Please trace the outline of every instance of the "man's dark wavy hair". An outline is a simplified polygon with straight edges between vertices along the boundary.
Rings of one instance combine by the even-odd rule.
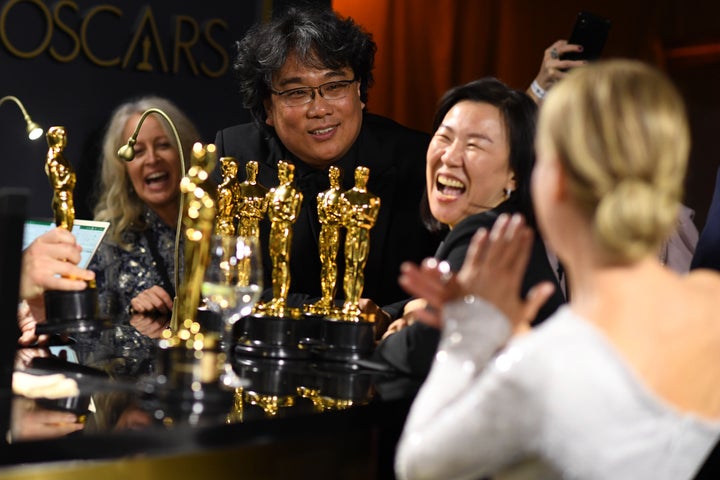
[[[282,67],[289,55],[295,54],[301,63],[313,68],[324,69],[338,69],[350,66],[360,84],[361,100],[366,103],[368,90],[373,82],[372,70],[377,47],[370,34],[365,31],[350,18],[342,18],[330,9],[314,7],[293,8],[266,23],[259,23],[250,28],[244,37],[236,43],[236,56],[233,63],[233,68],[244,106],[249,109],[253,118],[261,127],[265,128],[266,113],[263,102],[271,95],[271,76]]]
[[[534,139],[537,117],[537,106],[525,93],[511,88],[496,78],[486,77],[448,90],[439,101],[433,122],[433,132],[437,131],[445,116],[455,104],[465,100],[489,104],[498,108],[505,123],[509,145],[509,164],[515,174],[517,188],[507,201],[515,205],[514,210],[523,214],[530,226],[536,226],[530,193],[530,179],[535,160]],[[446,226],[433,217],[429,207],[427,188],[421,201],[421,215],[426,226],[429,230],[437,232],[445,230]]]

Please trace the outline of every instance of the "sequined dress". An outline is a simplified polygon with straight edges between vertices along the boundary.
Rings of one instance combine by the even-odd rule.
[[[512,339],[498,356],[493,355],[510,337],[510,326],[502,314],[486,302],[473,298],[449,304],[445,310],[446,323],[434,364],[410,411],[396,456],[396,471],[398,479],[478,479],[490,476],[494,479],[654,479],[678,480],[691,478],[715,443],[720,432],[720,422],[702,419],[674,408],[647,387],[598,329],[564,306],[531,333]]]
[[[131,299],[143,291],[155,285],[163,286],[165,277],[172,283],[165,289],[172,296],[170,289],[174,288],[174,254],[175,230],[167,225],[150,209],[146,209],[144,215],[149,232],[128,229],[122,233],[122,240],[130,245],[129,251],[106,238],[99,247],[89,267],[95,272],[99,299],[99,307],[102,314],[112,317],[127,310]],[[157,247],[156,251],[163,264],[166,275],[162,274],[161,269],[154,257],[149,243],[153,238]],[[180,272],[182,276],[182,254],[183,250],[181,245]]]

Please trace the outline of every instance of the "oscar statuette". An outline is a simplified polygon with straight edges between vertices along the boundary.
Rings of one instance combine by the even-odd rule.
[[[181,216],[184,247],[183,280],[180,285],[174,308],[173,318],[177,318],[177,326],[164,330],[158,345],[158,358],[157,375],[146,387],[156,404],[153,408],[164,415],[163,421],[172,421],[182,417],[192,423],[199,423],[203,417],[209,418],[226,414],[232,404],[234,390],[225,389],[219,380],[224,367],[224,356],[219,354],[219,342],[218,333],[204,331],[197,320],[202,284],[209,257],[211,239],[215,228],[217,208],[214,189],[207,181],[216,163],[216,147],[212,144],[195,143],[192,149],[191,165],[180,184],[180,193],[183,198]]]
[[[367,184],[370,173],[368,167],[360,166],[355,169],[354,176],[355,184],[353,188],[341,194],[338,202],[339,206],[340,224],[346,229],[344,246],[345,268],[343,279],[344,302],[340,311],[333,311],[327,315],[321,325],[322,357],[335,360],[355,360],[369,355],[374,347],[374,318],[369,318],[360,311],[359,302],[364,285],[364,271],[370,247],[370,231],[375,224],[379,213],[381,203],[380,198],[367,190]]]
[[[211,144],[205,146],[197,142],[193,147],[191,165],[180,184],[183,209],[181,213],[181,221],[184,243],[183,280],[177,290],[178,294],[174,306],[173,318],[177,318],[177,324],[164,331],[160,343],[161,350],[165,350],[168,359],[165,376],[182,375],[192,370],[201,383],[208,383],[217,379],[218,372],[214,368],[203,369],[209,365],[196,365],[195,358],[208,356],[211,365],[217,339],[202,332],[196,320],[197,311],[201,297],[201,286],[208,256],[210,238],[213,232],[216,210],[216,205],[212,195],[205,187],[205,183],[215,163],[215,146]],[[187,368],[189,362],[193,368]],[[201,367],[196,372],[194,367]]]
[[[221,157],[219,161],[222,180],[217,189],[217,213],[215,223],[215,234],[230,237],[236,235],[237,226],[238,194],[238,167],[237,160],[232,157]],[[220,332],[223,328],[221,316],[209,308],[204,300],[197,310],[197,320],[204,332]]]
[[[319,221],[321,225],[318,242],[319,246],[319,255],[321,263],[321,298],[316,302],[305,307],[306,314],[324,317],[332,315],[336,317],[339,313],[334,303],[337,286],[337,278],[338,272],[337,261],[342,223],[341,185],[342,177],[342,170],[335,166],[330,166],[328,173],[330,186],[328,190],[319,193],[317,199],[317,208]]]
[[[236,220],[237,218],[237,232],[238,236],[253,237],[260,243],[260,230],[259,223],[264,217],[267,211],[268,201],[268,189],[257,182],[258,164],[256,161],[249,161],[246,165],[246,180],[238,184],[237,205]]]
[[[39,329],[44,333],[64,333],[90,331],[98,328],[102,325],[98,317],[98,299],[94,281],[89,281],[85,290],[73,291],[65,291],[49,290],[44,293],[44,297],[47,323]],[[64,155],[64,150],[67,145],[67,133],[65,128],[61,126],[53,126],[48,131],[46,135],[48,146],[45,167],[45,171],[53,191],[52,208],[56,226],[72,231],[75,218],[75,210],[73,196],[76,180],[76,175],[70,163]]]
[[[238,206],[238,197],[239,193],[237,176],[238,170],[238,164],[236,159],[232,157],[220,157],[220,167],[222,180],[217,190],[217,219],[215,229],[216,234],[232,236],[236,234],[236,221]]]
[[[273,299],[264,306],[264,310],[267,314],[278,317],[297,317],[297,312],[290,311],[287,306],[287,299],[291,280],[290,263],[291,248],[293,237],[293,226],[299,214],[302,202],[303,195],[294,185],[294,165],[281,161],[278,164],[278,173],[279,185],[268,192],[268,213],[271,223],[269,242],[269,249],[272,266],[272,287]]]
[[[189,349],[198,339],[199,326],[196,321],[197,309],[200,305],[203,276],[208,263],[210,240],[214,230],[217,208],[213,193],[209,191],[206,182],[215,165],[215,146],[211,144],[204,146],[197,142],[193,147],[191,165],[180,184],[181,195],[184,196],[182,222],[184,234],[184,256],[183,281],[179,288],[178,303],[175,307],[177,311],[178,326],[174,330],[174,336],[181,341],[193,340],[186,345]]]
[[[267,209],[267,214],[270,221],[270,229],[268,247],[271,264],[272,299],[266,302],[256,304],[253,314],[246,317],[238,324],[239,335],[236,351],[247,355],[274,358],[303,358],[310,353],[299,348],[299,341],[303,324],[300,320],[302,315],[301,309],[287,306],[287,301],[291,279],[290,266],[290,257],[293,238],[293,225],[298,217],[302,203],[303,195],[294,184],[294,165],[281,160],[278,164],[278,186],[269,190],[266,195],[264,204],[258,205],[259,198],[249,188],[240,194],[239,228],[246,229],[251,236],[258,232],[259,206]],[[248,164],[248,181],[253,183],[256,169]]]

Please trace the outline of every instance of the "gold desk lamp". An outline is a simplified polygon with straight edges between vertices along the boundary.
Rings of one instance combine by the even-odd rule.
[[[0,105],[7,101],[11,101],[15,103],[20,109],[26,123],[26,129],[28,136],[29,140],[36,140],[42,136],[43,130],[40,125],[33,121],[22,103],[18,98],[14,96],[8,95],[0,98]]]
[[[177,145],[181,167],[181,171],[183,175],[186,173],[186,166],[183,148],[179,134],[173,121],[165,112],[157,108],[150,108],[143,112],[133,133],[125,144],[118,150],[117,154],[119,158],[129,162],[133,160],[135,155],[134,146],[136,144],[139,131],[146,118],[152,113],[159,115],[167,121],[171,129]],[[174,249],[174,268],[175,290],[176,295],[173,301],[173,305],[177,304],[177,295],[180,285],[179,266],[180,262],[179,255],[180,247],[179,245],[182,232],[182,218],[184,207],[184,200],[183,195],[180,195],[180,202],[176,227],[176,233]],[[176,332],[179,326],[177,314],[177,308],[173,308],[172,318],[170,324],[172,332]]]
[[[200,386],[216,383],[219,373],[219,364],[216,349],[217,339],[204,335],[194,317],[200,292],[200,285],[194,276],[190,282],[180,282],[180,239],[185,231],[193,238],[185,238],[197,247],[188,258],[188,244],[186,243],[186,262],[192,257],[197,256],[197,260],[202,264],[204,245],[197,241],[197,226],[188,225],[203,219],[194,218],[190,211],[196,214],[203,209],[208,210],[213,219],[215,211],[214,205],[196,205],[193,195],[198,192],[184,192],[194,185],[192,181],[201,181],[206,179],[215,161],[215,145],[195,143],[192,150],[192,165],[187,170],[184,151],[178,132],[171,118],[162,109],[150,108],[143,112],[133,133],[125,144],[117,152],[118,157],[126,161],[131,161],[134,157],[134,148],[140,128],[147,117],[153,113],[160,115],[169,124],[177,144],[181,170],[184,175],[180,184],[180,196],[174,249],[175,279],[175,295],[169,330],[163,332],[160,344],[158,371],[166,380],[168,389],[177,389],[172,395],[182,391],[184,386],[191,385],[193,392],[197,391],[202,394],[205,387]],[[185,274],[200,271],[204,272],[204,267],[199,264],[189,272],[186,263]],[[200,235],[204,240],[206,232]],[[232,400],[232,391],[230,395],[228,402]]]

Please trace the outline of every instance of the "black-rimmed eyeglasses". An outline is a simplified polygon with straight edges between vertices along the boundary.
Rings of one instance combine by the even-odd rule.
[[[300,106],[311,102],[315,97],[316,89],[320,96],[326,100],[339,100],[347,96],[351,85],[358,80],[356,78],[351,80],[343,80],[324,83],[316,87],[302,87],[290,89],[283,91],[270,90],[272,94],[277,95],[285,106]]]

